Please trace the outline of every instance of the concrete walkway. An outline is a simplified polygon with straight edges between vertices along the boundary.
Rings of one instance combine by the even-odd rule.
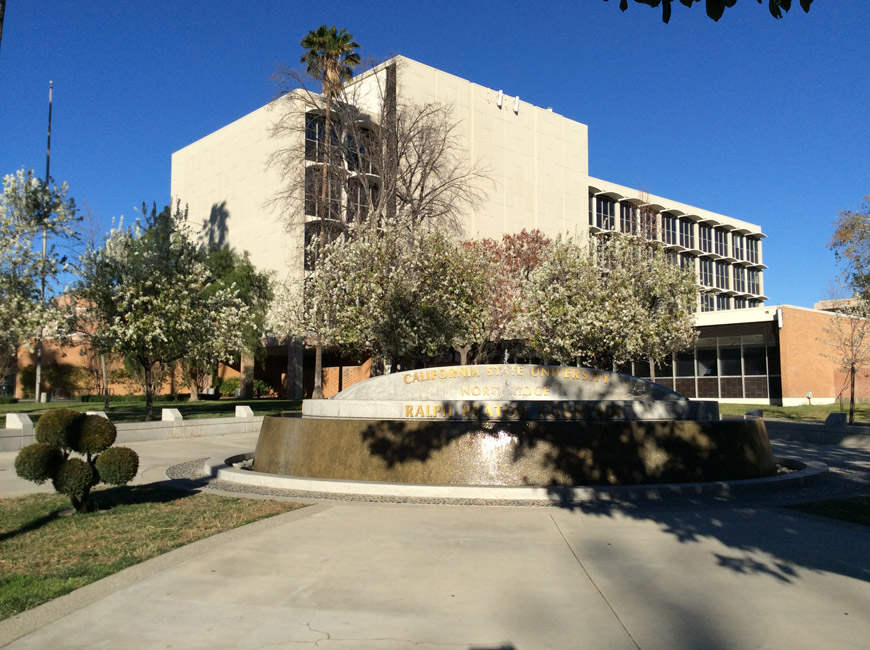
[[[866,648],[870,631],[870,530],[756,503],[638,505],[617,509],[595,506],[574,509],[383,505],[321,503],[210,538],[129,569],[0,624],[0,643],[12,648],[427,648],[506,649],[571,648],[665,649],[772,648]],[[137,443],[144,469],[138,480],[160,480],[164,467],[190,459],[252,450],[256,436],[248,435]],[[793,443],[774,443],[776,452],[814,457],[840,468],[839,484],[850,490],[865,488],[870,452]],[[15,454],[0,454],[0,495],[19,489],[11,464]]]

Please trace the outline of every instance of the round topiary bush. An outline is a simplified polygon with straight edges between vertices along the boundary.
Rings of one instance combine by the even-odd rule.
[[[77,509],[79,508],[77,501],[82,502],[86,501],[91,488],[94,484],[94,470],[90,464],[78,458],[68,458],[59,467],[53,478],[53,484],[57,492],[70,496]]]
[[[97,415],[86,415],[82,419],[74,421],[67,439],[72,449],[77,452],[92,456],[99,454],[108,449],[115,441],[117,434],[116,426],[109,420]]]
[[[101,481],[107,484],[120,486],[126,484],[135,477],[138,470],[139,462],[138,455],[132,449],[124,447],[112,447],[103,452],[96,460],[95,466]]]
[[[48,444],[59,449],[71,448],[69,437],[79,419],[83,419],[84,415],[71,409],[63,408],[49,410],[40,416],[35,427],[35,436],[37,441]]]
[[[16,474],[22,478],[40,484],[52,478],[63,462],[63,455],[60,450],[46,443],[36,443],[24,447],[17,456],[14,463]]]

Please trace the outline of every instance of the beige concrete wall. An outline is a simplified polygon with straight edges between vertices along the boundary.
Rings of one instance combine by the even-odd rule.
[[[190,223],[201,239],[207,240],[210,227],[213,239],[239,252],[249,251],[256,266],[261,269],[273,271],[277,280],[282,281],[292,272],[295,279],[301,272],[301,226],[296,232],[288,231],[288,216],[282,206],[274,202],[282,183],[279,167],[269,164],[271,155],[280,147],[294,147],[293,141],[272,138],[270,131],[278,116],[279,105],[269,104],[172,154],[171,194],[188,206]]]
[[[467,162],[480,164],[486,170],[492,182],[481,185],[489,193],[487,202],[468,216],[465,225],[466,234],[472,238],[491,237],[537,228],[552,236],[562,233],[586,234],[588,155],[587,126],[565,118],[551,111],[521,100],[515,113],[515,97],[503,94],[500,108],[498,90],[488,89],[432,67],[397,56],[398,96],[404,100],[420,102],[439,102],[453,106],[454,121],[458,122]]]

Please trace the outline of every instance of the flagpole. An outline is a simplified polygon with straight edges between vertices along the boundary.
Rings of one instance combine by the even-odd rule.
[[[48,198],[50,179],[50,153],[53,85],[53,81],[49,81],[49,102],[45,181],[46,198]],[[41,399],[41,393],[40,389],[41,379],[42,351],[42,326],[40,326],[40,336],[37,341],[36,348],[35,396],[35,400],[38,404]],[[43,306],[45,303],[45,266],[47,254],[47,226],[44,222],[42,241],[42,265],[41,276],[40,299]],[[47,220],[47,214],[43,216]]]

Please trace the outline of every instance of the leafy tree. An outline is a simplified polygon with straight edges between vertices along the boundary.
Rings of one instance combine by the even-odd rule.
[[[3,177],[3,193],[0,199],[0,305],[0,363],[4,376],[10,373],[19,345],[40,337],[44,327],[53,326],[57,335],[62,334],[70,309],[50,300],[43,300],[43,285],[48,298],[56,287],[58,277],[70,268],[66,258],[59,249],[75,237],[73,227],[78,219],[74,200],[68,197],[68,186],[64,183],[59,187],[36,177],[32,170],[22,170]],[[43,259],[41,248],[43,234],[49,243]]]
[[[825,336],[823,341],[830,349],[826,356],[834,362],[846,375],[849,386],[850,403],[848,420],[850,424],[854,423],[855,385],[855,377],[870,364],[870,300],[855,298],[835,301],[837,315],[833,316],[830,325],[824,328]]]
[[[37,442],[22,449],[14,463],[17,475],[38,484],[50,479],[58,492],[69,496],[76,511],[81,513],[89,511],[89,497],[91,489],[101,482],[113,485],[124,485],[134,478],[138,470],[138,455],[132,449],[112,446],[116,439],[117,432],[114,424],[101,416],[83,414],[70,409],[54,409],[46,412],[37,421],[35,432]]]
[[[491,239],[473,240],[464,243],[461,254],[471,251],[486,260],[488,267],[485,273],[486,291],[484,330],[476,341],[475,363],[483,362],[496,347],[510,342],[521,345],[529,338],[526,295],[531,274],[549,254],[553,241],[539,230],[528,231],[524,230],[517,234],[505,234],[500,242]]]
[[[737,0],[705,0],[707,15],[716,22],[721,18],[726,8],[730,8],[736,5]],[[768,0],[768,7],[771,15],[778,19],[782,17],[784,12],[789,12],[793,0]],[[668,23],[671,15],[671,6],[672,0],[633,0],[637,3],[655,7],[662,6],[662,19],[664,23]],[[798,0],[801,7],[808,14],[813,0]],[[679,0],[680,3],[687,7],[691,7],[694,3],[701,2],[701,0]],[[619,6],[622,11],[628,10],[628,0],[620,0]],[[762,4],[763,0],[758,0],[758,4]]]
[[[691,346],[696,336],[693,325],[697,291],[691,274],[668,262],[661,248],[637,238],[620,235],[594,239],[588,245],[571,238],[556,241],[549,256],[531,273],[528,291],[528,316],[532,344],[544,358],[566,363],[580,362],[594,367],[607,368],[636,359],[659,360],[668,354]]]
[[[261,349],[261,340],[269,307],[274,297],[269,274],[257,270],[251,261],[248,253],[239,254],[231,249],[211,246],[206,257],[208,269],[214,281],[205,288],[205,297],[211,297],[221,291],[234,291],[237,297],[247,308],[246,317],[236,324],[241,334],[242,345],[237,352],[244,356],[255,353]],[[196,401],[208,378],[216,379],[218,363],[224,359],[223,342],[210,338],[194,349],[185,357],[183,364],[188,383],[191,388],[191,401]]]
[[[121,225],[112,230],[102,248],[88,250],[82,261],[82,277],[77,293],[86,309],[86,316],[100,324],[99,338],[94,339],[94,344],[123,356],[141,370],[142,384],[146,397],[146,421],[153,418],[153,396],[160,386],[161,372],[177,361],[188,357],[200,359],[210,357],[227,359],[244,344],[242,323],[248,318],[249,309],[238,297],[235,289],[227,287],[210,288],[213,278],[209,270],[205,253],[188,237],[185,212],[177,203],[174,211],[167,205],[159,214],[154,205],[149,216],[143,204],[143,220],[126,229]]]
[[[870,288],[870,195],[864,197],[860,209],[856,211],[844,210],[834,225],[836,229],[828,245],[834,252],[838,262],[844,266],[845,282],[864,296]]]
[[[278,317],[278,323],[289,323],[293,334],[305,336],[315,328],[319,329],[325,342],[372,354],[393,367],[400,363],[406,366],[451,349],[464,347],[477,340],[484,330],[486,302],[486,264],[483,258],[462,250],[442,231],[416,231],[410,235],[401,227],[363,230],[356,237],[333,241],[324,247],[324,261],[305,278],[304,299],[297,297],[282,303],[286,308]]]

